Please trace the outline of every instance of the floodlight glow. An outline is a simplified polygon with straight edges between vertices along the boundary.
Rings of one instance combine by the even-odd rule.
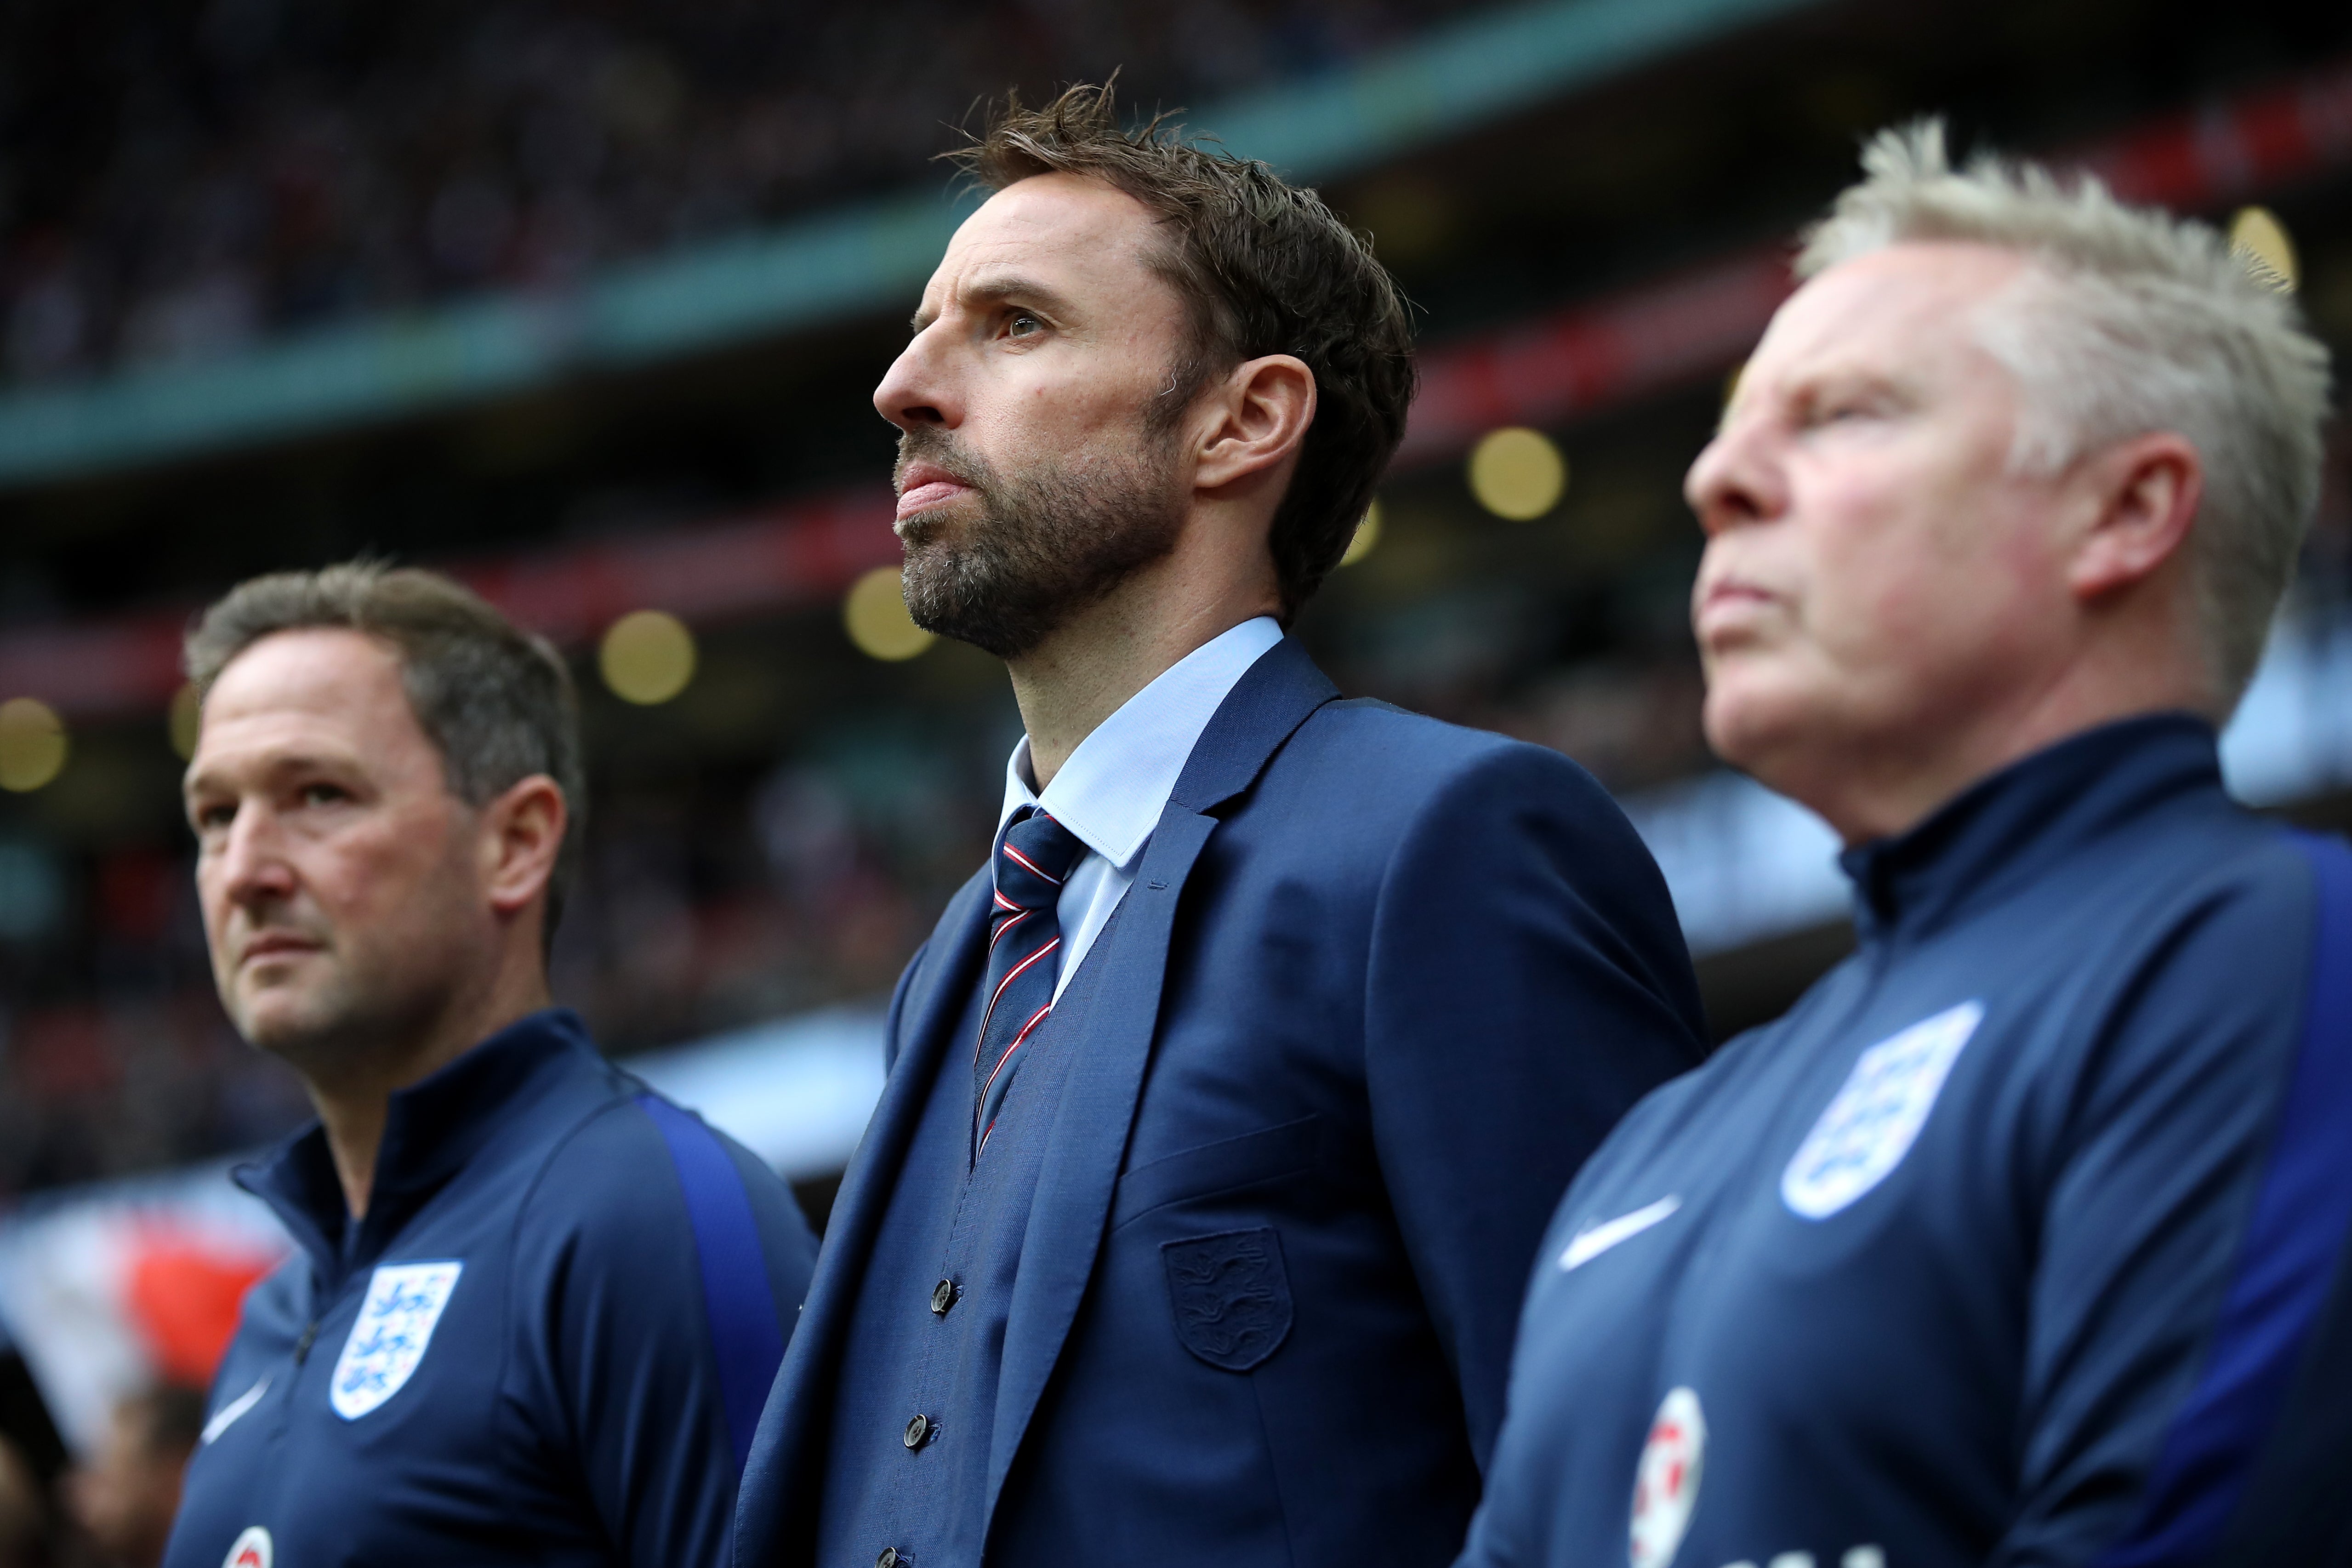
[[[1541,432],[1523,427],[1507,427],[1490,432],[1475,447],[1468,462],[1468,483],[1478,502],[1493,514],[1514,521],[1528,521],[1544,515],[1557,505],[1568,484],[1568,465],[1554,443]]]
[[[625,701],[642,706],[658,705],[677,697],[691,680],[697,665],[697,651],[690,630],[676,616],[659,610],[640,610],[622,616],[606,631],[599,649],[600,670],[608,688]]]
[[[62,771],[69,752],[69,742],[61,718],[47,704],[34,698],[21,697],[0,703],[0,790],[26,794],[48,784]]]
[[[913,624],[904,601],[900,569],[894,566],[878,567],[860,576],[846,594],[843,605],[843,621],[849,638],[859,650],[878,660],[893,662],[907,660],[923,652],[935,639],[935,635]]]

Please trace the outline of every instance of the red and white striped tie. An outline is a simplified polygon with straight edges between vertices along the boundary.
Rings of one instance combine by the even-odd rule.
[[[975,1051],[973,1157],[976,1162],[998,1118],[1022,1059],[1024,1047],[1052,1011],[1061,945],[1056,904],[1068,874],[1087,850],[1083,843],[1045,812],[1030,806],[1015,816],[1001,834],[994,860],[994,895],[991,923],[986,1001]]]

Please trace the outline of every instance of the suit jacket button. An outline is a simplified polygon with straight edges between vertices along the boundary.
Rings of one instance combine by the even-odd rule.
[[[887,1547],[877,1556],[877,1568],[900,1568],[905,1560],[895,1547]]]
[[[945,1316],[959,1296],[952,1280],[942,1279],[937,1284],[930,1297],[930,1309],[935,1315]]]
[[[927,1415],[919,1413],[908,1423],[903,1435],[904,1446],[911,1451],[921,1447],[934,1430]]]

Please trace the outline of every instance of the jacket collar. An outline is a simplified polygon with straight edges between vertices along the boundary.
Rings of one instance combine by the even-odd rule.
[[[1213,816],[1219,807],[1251,786],[1288,737],[1316,710],[1340,695],[1295,637],[1286,637],[1259,658],[1235,686],[1193,748],[1171,795],[1171,805],[1188,812]]]
[[[1840,858],[1855,888],[1857,929],[1864,942],[1926,936],[1975,908],[2005,896],[2063,855],[2187,795],[2221,792],[2217,735],[2208,721],[2189,713],[2164,713],[2123,720],[2070,737],[1979,781],[1907,833],[1858,846]]]
[[[1265,653],[1284,639],[1272,616],[1258,616],[1230,628],[1196,649],[1146,685],[1083,740],[1041,795],[1030,788],[1029,743],[1024,735],[1008,762],[1000,828],[1023,805],[1039,805],[1098,856],[1124,870],[1139,855],[1192,752],[1231,690]]]
[[[270,1205],[312,1260],[321,1279],[336,1289],[345,1274],[374,1260],[409,1219],[467,1164],[549,1073],[595,1051],[583,1022],[569,1009],[547,1009],[525,1016],[486,1038],[436,1073],[391,1095],[368,1205],[358,1237],[347,1244],[348,1212],[322,1128],[316,1121],[260,1160],[236,1168],[233,1180]]]

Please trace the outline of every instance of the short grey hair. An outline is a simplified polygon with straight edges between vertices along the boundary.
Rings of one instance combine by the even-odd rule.
[[[420,727],[441,752],[449,791],[471,805],[481,806],[530,775],[546,774],[560,786],[568,807],[565,837],[548,889],[545,935],[550,942],[577,877],[587,803],[575,690],[566,661],[545,639],[526,633],[472,591],[436,573],[362,560],[310,572],[283,572],[247,580],[208,608],[185,637],[185,671],[202,697],[237,656],[269,635],[300,629],[348,629],[381,638],[396,651],[405,694]]]
[[[2125,204],[2087,174],[2063,182],[2041,166],[1979,154],[1955,170],[1939,120],[1879,132],[1862,154],[1866,178],[1845,190],[1805,237],[1797,272],[1807,279],[1852,258],[1903,242],[1957,240],[2021,252],[2032,268],[1979,315],[1979,341],[2013,376],[2033,416],[2020,427],[2011,458],[2017,471],[2055,473],[2084,454],[2149,431],[2174,431],[2193,444],[2204,464],[2204,491],[2189,543],[2208,661],[2221,710],[2232,709],[2252,675],[2318,500],[2329,384],[2328,353],[2305,329],[2284,280],[2240,254],[2211,226]]]

